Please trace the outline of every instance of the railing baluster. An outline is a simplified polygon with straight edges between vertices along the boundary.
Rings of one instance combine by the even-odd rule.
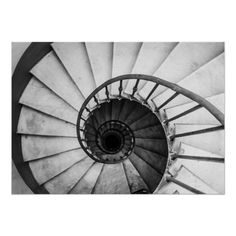
[[[202,108],[202,105],[199,104],[190,109],[186,110],[186,111],[179,114],[171,118],[164,121],[165,125],[166,124],[170,122],[186,115],[199,109]]]
[[[203,129],[194,131],[187,132],[173,135],[170,136],[170,140],[172,141],[176,138],[181,137],[193,135],[197,135],[198,134],[211,132],[224,129],[224,128],[223,124],[222,126],[218,126],[210,128]]]
[[[180,94],[176,92],[177,93],[175,93],[168,99],[158,107],[156,108],[156,112],[160,110],[160,109],[166,105],[171,101],[177,96]]]
[[[134,94],[137,92],[138,86],[140,80],[138,78],[133,89],[132,96],[131,94],[131,99],[133,99],[134,98]]]
[[[201,156],[197,156],[185,155],[173,154],[172,156],[173,160],[178,159],[176,158],[181,159],[193,160],[202,161],[206,161],[213,162],[224,163],[224,158],[211,157]]]
[[[155,85],[146,98],[143,102],[144,104],[148,104],[147,103],[148,100],[157,88],[159,85],[160,84],[155,84]]]
[[[201,191],[190,186],[172,177],[168,176],[166,178],[167,182],[172,182],[192,192],[196,194],[206,194],[202,192]]]
[[[106,93],[105,91],[105,93],[107,97],[107,102],[110,102],[109,91],[107,86],[105,86]]]
[[[122,86],[123,80],[120,80],[120,85],[118,89],[119,90],[119,94],[118,98],[121,99],[121,95],[123,88]]]
[[[96,99],[96,95],[93,96],[95,97],[93,97],[95,102],[99,108],[100,105],[97,98]]]

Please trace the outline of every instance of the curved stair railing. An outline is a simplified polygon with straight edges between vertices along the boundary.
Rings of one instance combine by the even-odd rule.
[[[172,161],[176,160],[177,158],[182,159],[208,161],[224,163],[224,158],[218,158],[183,155],[180,155],[172,151],[172,144],[176,138],[186,136],[211,132],[224,129],[224,114],[220,111],[212,104],[202,97],[178,85],[153,76],[134,74],[127,74],[114,78],[103,83],[92,92],[83,103],[78,115],[77,124],[77,134],[80,145],[89,157],[97,161],[101,161],[98,157],[93,154],[87,145],[85,135],[85,129],[84,129],[86,121],[93,112],[93,110],[99,107],[103,102],[110,102],[111,99],[121,99],[123,98],[133,100],[149,108],[161,121],[164,129],[167,133],[169,122],[173,121],[188,114],[196,111],[201,108],[204,108],[220,122],[220,125],[210,128],[203,129],[182,133],[175,133],[171,135],[167,135],[169,150],[168,160],[166,168],[166,174],[164,174],[156,191],[162,186],[163,182],[172,182],[196,194],[204,194],[200,191],[175,179],[173,175],[168,170],[169,167]],[[197,103],[197,105],[173,117],[166,119],[161,118],[160,113],[165,106],[179,95],[182,95]],[[152,102],[151,96],[155,91],[159,85],[163,86],[175,92],[175,93],[159,106],[157,107],[154,102]],[[153,88],[145,98],[140,97],[137,93],[140,81],[153,82],[154,84]],[[125,81],[136,80],[131,95],[124,92],[125,88],[123,85]],[[110,91],[110,86],[118,81],[119,84],[118,91],[118,95],[113,95]],[[103,90],[104,98],[99,98],[101,94]]]

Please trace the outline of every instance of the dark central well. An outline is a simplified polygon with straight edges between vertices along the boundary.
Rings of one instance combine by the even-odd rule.
[[[109,131],[108,131],[103,135],[101,139],[102,139],[102,144],[103,148],[109,152],[111,152],[115,153],[119,151],[122,148],[123,144],[123,139],[122,135],[119,131],[111,130]]]

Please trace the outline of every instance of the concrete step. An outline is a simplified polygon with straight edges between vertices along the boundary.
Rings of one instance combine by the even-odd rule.
[[[225,89],[224,88],[225,73],[224,56],[224,52],[203,66],[198,70],[182,80],[177,83],[178,85],[191,91],[195,93],[204,98],[219,94],[224,93]],[[174,94],[175,92],[169,89],[152,100],[157,106],[161,104]],[[173,100],[165,106],[165,108],[172,107],[192,101],[184,96],[180,95]]]
[[[224,163],[220,163],[207,161],[180,159],[177,158],[173,163],[170,168],[169,171],[174,175],[176,174],[182,165],[186,167],[196,175],[198,176],[204,181],[212,188],[216,190],[216,191],[220,193],[224,193],[224,180],[225,182],[224,175]],[[178,154],[183,155],[197,156],[221,158],[221,156],[189,145],[182,143],[181,142],[180,147]]]
[[[187,168],[185,166],[181,166],[181,167],[178,173],[175,177],[175,179],[181,182],[198,190],[204,193],[209,194],[219,194],[206,183],[200,178],[192,172]],[[160,194],[172,194],[176,192],[176,191],[180,194],[194,194],[194,193],[174,183],[170,182],[163,186],[158,192]]]
[[[67,169],[77,162],[83,159],[86,155],[82,149],[75,149],[77,150],[73,150],[47,157],[37,160],[31,161],[30,160],[29,165],[35,178],[40,185],[46,182]]]
[[[91,194],[93,189],[100,174],[104,165],[104,164],[97,162],[95,162],[91,167],[84,175],[79,181],[73,188],[70,192],[70,194]]]
[[[95,80],[96,85],[97,87],[106,81],[112,78],[112,70],[113,50],[113,43],[109,42],[101,42],[97,43],[91,42],[90,43],[86,43],[86,47],[90,62]],[[100,90],[99,95],[100,99],[105,99],[106,97],[105,93],[105,89],[101,91]]]
[[[133,102],[132,103],[128,100],[124,100],[124,104],[119,115],[119,120],[126,123],[126,120],[132,111],[134,111],[135,108],[137,104]]]
[[[161,155],[166,156],[168,155],[167,141],[164,139],[152,139],[136,138],[135,141],[135,145],[136,145],[150,151],[155,152]]]
[[[130,190],[131,193],[134,193],[141,190],[146,190],[147,192],[149,191],[147,186],[137,171],[133,165],[130,161],[131,160],[128,159],[124,160],[123,165],[126,175]]]
[[[119,117],[121,114],[122,109],[125,101],[123,100],[120,101],[116,99],[114,100],[112,100],[111,105],[111,119],[114,120],[119,120]]]
[[[140,158],[134,153],[132,153],[129,158],[129,159],[144,181],[148,187],[150,192],[153,192],[157,187],[162,177],[157,171]]]
[[[64,66],[85,98],[89,96],[92,91],[96,88],[95,81],[93,76],[91,67],[87,53],[86,48],[84,43],[74,42],[67,42],[65,43],[61,42],[57,42],[52,44],[52,46],[57,55]]]
[[[79,111],[80,108],[84,100],[83,96],[59,60],[55,54],[53,51],[49,53],[42,59],[32,68],[30,72],[38,79],[48,87],[60,97],[64,99],[66,101],[77,110]]]
[[[167,156],[164,156],[159,154],[155,152],[150,151],[138,146],[135,146],[134,149],[134,153],[140,158],[153,168],[160,173],[164,173],[167,161]]]
[[[77,137],[76,125],[66,122],[58,119],[47,115],[27,107],[23,106],[21,110],[21,111],[18,123],[17,133],[24,134],[40,135],[47,136],[56,136],[73,137]]]
[[[25,135],[21,135],[22,154],[23,154],[24,161],[29,161],[49,156],[57,154],[74,149],[76,149],[80,148],[80,146],[77,138],[67,137],[49,137],[37,136]]]
[[[184,43],[179,43],[169,55],[165,61],[157,70],[153,75],[155,76],[174,83],[178,83],[178,82],[198,69],[219,55],[224,52],[224,43],[217,42],[205,43],[192,43],[182,42]],[[147,83],[139,93],[142,97],[149,93],[152,88],[152,84]],[[161,87],[153,93],[152,98],[162,93],[167,88]]]
[[[113,52],[113,58],[112,73],[112,78],[122,75],[126,74],[130,74],[137,58],[142,43],[138,42],[116,42],[114,43]],[[119,89],[118,91],[119,86],[119,82],[118,82],[111,85],[111,91],[112,95],[119,95]],[[125,87],[128,81],[123,81],[123,87]]]
[[[155,126],[151,126],[146,128],[135,130],[133,131],[135,138],[144,138],[153,139],[155,138],[160,139],[164,137],[165,137],[165,133],[161,125],[153,125]]]
[[[178,43],[174,42],[158,43],[146,42],[148,43],[143,43],[139,53],[135,64],[132,71],[132,74],[142,74],[151,75],[158,69],[168,56]],[[125,90],[126,93],[131,94],[136,81],[132,80],[130,81],[129,81],[127,86]],[[138,88],[140,89],[144,86],[146,82],[142,81],[141,80]]]
[[[209,152],[215,153],[219,155],[224,156],[224,130],[218,130],[212,132],[193,135],[183,137],[179,137],[174,140],[173,149],[175,151],[177,151],[181,142],[183,142],[189,145],[205,150]],[[199,124],[201,125],[187,124],[175,124],[175,133],[178,134],[193,131],[200,130],[208,128],[216,127],[218,125],[207,125]]]
[[[96,184],[93,193],[96,194],[128,194],[131,192],[130,191],[122,163],[118,163],[116,164],[105,164]]]
[[[141,130],[148,127],[156,125],[156,126],[160,125],[160,123],[155,114],[154,114],[149,111],[149,113],[148,113],[144,116],[139,119],[138,119],[131,124],[130,127],[133,131],[140,130]],[[159,133],[160,135],[160,132]]]
[[[144,117],[146,114],[152,112],[149,109],[137,103],[135,107],[131,111],[127,106],[126,110],[127,108],[130,112],[129,116],[126,118],[125,122],[127,125],[131,125],[134,121],[135,122],[140,119]]]
[[[197,110],[184,116],[174,120],[169,123],[181,123],[202,124],[220,124],[218,120],[210,113],[204,108],[201,108]],[[169,119],[186,111],[196,106],[198,104],[195,102],[191,102],[189,103],[183,104],[165,109],[165,114],[166,112],[167,119]],[[225,101],[225,95],[226,94],[223,93],[209,97],[205,99],[210,102],[212,104],[222,112],[224,113]]]
[[[44,187],[52,194],[65,194],[69,192],[75,185],[86,172],[91,166],[94,162],[91,158],[87,157],[86,157],[72,166],[68,169],[46,183],[45,182]]]
[[[55,117],[69,122],[75,124],[77,123],[77,120],[78,112],[62,99],[42,83],[34,77],[32,77],[32,78],[25,89],[19,101],[19,103],[20,103],[29,107],[31,107],[42,112]]]

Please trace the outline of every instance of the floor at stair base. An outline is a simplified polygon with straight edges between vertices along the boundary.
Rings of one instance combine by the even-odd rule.
[[[41,158],[46,157],[63,152],[74,149],[80,148],[79,143],[77,138],[61,137],[42,137],[38,136],[22,135],[21,139],[22,151],[24,161],[28,161]]]
[[[59,60],[56,56],[54,52],[51,52],[48,54],[32,68],[30,72],[38,79],[54,92],[60,97],[64,99],[66,101],[77,110],[79,111],[80,108],[84,100],[84,98],[80,91],[64,68],[60,61]]]
[[[66,43],[62,43],[56,42],[58,43],[53,43],[52,46],[55,52],[66,69],[77,86],[85,98],[89,96],[93,91],[96,87],[94,79],[92,72],[92,70],[87,53],[86,48],[84,43],[72,43],[74,42]]]
[[[208,62],[212,60],[219,55],[224,51],[224,43],[179,43],[170,54],[164,62],[159,68],[153,75],[159,78],[162,78],[173,83],[177,83],[184,78],[200,68]],[[141,94],[148,94],[150,90],[150,81],[143,88]],[[160,94],[167,89],[164,88],[155,92],[155,96]]]
[[[96,184],[98,178],[104,166],[104,164],[96,162],[88,170],[85,174],[78,182],[73,188],[70,192],[70,194],[91,194]]]
[[[193,112],[179,118],[172,121],[170,122],[175,123],[180,123],[201,124],[216,124],[220,125],[220,122],[208,111],[204,108],[203,107]],[[170,119],[198,105],[196,102],[192,102],[176,106],[171,108],[165,109],[167,119]],[[210,97],[205,99],[208,101],[218,109],[222,112],[224,113],[224,94],[221,94]]]
[[[210,132],[187,136],[183,137],[179,137],[175,138],[173,145],[173,149],[174,151],[178,151],[179,146],[180,142],[183,142],[189,145],[214,153],[219,155],[224,156],[224,130],[217,130]],[[179,134],[187,132],[200,130],[209,128],[214,127],[218,127],[214,125],[201,125],[181,124],[175,124],[175,134]]]
[[[53,116],[60,119],[76,124],[78,113],[78,112],[62,99],[42,83],[34,77],[32,77],[32,78],[29,82],[22,95],[19,102],[20,103],[49,115]]]
[[[122,164],[123,163],[119,163],[115,164],[105,164],[103,169],[100,175],[93,192],[95,194],[129,194],[130,192],[127,180],[125,174]]]
[[[77,137],[76,128],[76,126],[74,125],[50,116],[32,109],[27,107],[23,106],[21,110],[20,117],[18,123],[18,127],[17,132],[23,134],[43,135],[46,136],[56,136],[73,137]]]
[[[73,150],[47,157],[29,162],[30,167],[35,178],[40,185],[48,181],[49,180],[67,169],[77,162],[83,159],[86,155],[82,149],[75,149],[77,150]]]
[[[55,194],[65,194],[69,192],[86,172],[94,162],[91,158],[87,157],[72,166],[67,170],[54,178],[48,182],[44,184],[44,186],[50,193]]]

